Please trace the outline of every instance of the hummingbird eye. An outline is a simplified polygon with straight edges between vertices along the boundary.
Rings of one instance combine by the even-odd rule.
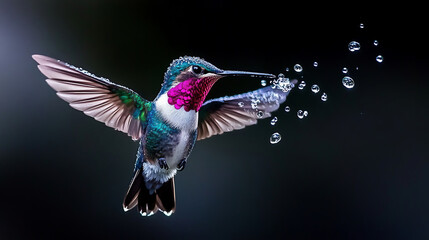
[[[193,67],[192,65],[192,69],[191,67],[193,73],[198,74],[204,73],[205,72],[204,69],[199,66],[195,65]]]

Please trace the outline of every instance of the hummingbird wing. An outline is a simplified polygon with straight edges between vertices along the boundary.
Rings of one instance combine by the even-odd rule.
[[[111,82],[107,79],[96,76],[82,69],[49,57],[40,55],[32,55],[33,59],[38,63],[39,70],[47,77],[46,82],[56,91],[58,96],[67,102],[72,107],[83,112],[101,122],[103,122],[108,126],[128,134],[134,140],[139,139],[142,135],[142,124],[146,119],[146,113],[151,110],[152,103],[144,99],[130,89]]]
[[[290,91],[284,92],[278,89],[274,89],[270,86],[268,86],[254,91],[233,96],[228,96],[209,100],[203,104],[199,111],[198,134],[197,140],[208,138],[212,136],[239,129],[241,129],[247,126],[256,124],[258,119],[263,119],[271,116],[271,112],[276,111],[285,100]]]

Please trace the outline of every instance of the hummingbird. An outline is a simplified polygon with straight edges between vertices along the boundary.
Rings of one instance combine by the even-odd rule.
[[[164,80],[161,86],[161,90],[153,101],[146,100],[133,90],[112,82],[106,78],[99,77],[85,70],[62,61],[41,55],[33,55],[32,58],[39,64],[38,69],[47,77],[46,81],[49,86],[55,90],[57,95],[72,107],[116,130],[126,133],[135,141],[139,141],[139,147],[136,156],[132,179],[123,201],[123,210],[127,211],[137,206],[139,213],[143,216],[151,216],[159,210],[169,217],[176,209],[175,183],[174,178],[177,172],[184,170],[189,156],[196,141],[256,124],[257,120],[270,117],[272,112],[278,109],[280,104],[284,102],[289,92],[268,86],[246,93],[218,98],[205,101],[207,95],[215,83],[220,79],[225,77],[238,76],[273,79],[275,75],[264,73],[242,71],[222,70],[201,58],[186,56],[173,60],[164,75]]]

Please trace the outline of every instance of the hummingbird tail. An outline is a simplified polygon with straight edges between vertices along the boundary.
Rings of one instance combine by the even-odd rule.
[[[165,215],[170,216],[175,210],[175,193],[174,178],[170,178],[167,182],[163,183],[156,191],[152,193],[147,189],[142,172],[142,169],[138,169],[135,174],[131,182],[130,186],[126,195],[123,204],[123,208],[125,212],[137,206],[139,211],[142,216],[150,216],[154,214],[160,209]]]

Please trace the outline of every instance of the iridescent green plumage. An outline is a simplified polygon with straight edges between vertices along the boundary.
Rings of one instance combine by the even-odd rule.
[[[134,118],[139,119],[142,121],[146,121],[147,117],[147,113],[152,110],[152,102],[146,100],[142,98],[137,94],[136,93],[123,88],[122,89],[116,88],[112,88],[111,91],[117,95],[118,95],[123,104],[129,105],[133,104],[135,108],[135,109],[132,115]]]

